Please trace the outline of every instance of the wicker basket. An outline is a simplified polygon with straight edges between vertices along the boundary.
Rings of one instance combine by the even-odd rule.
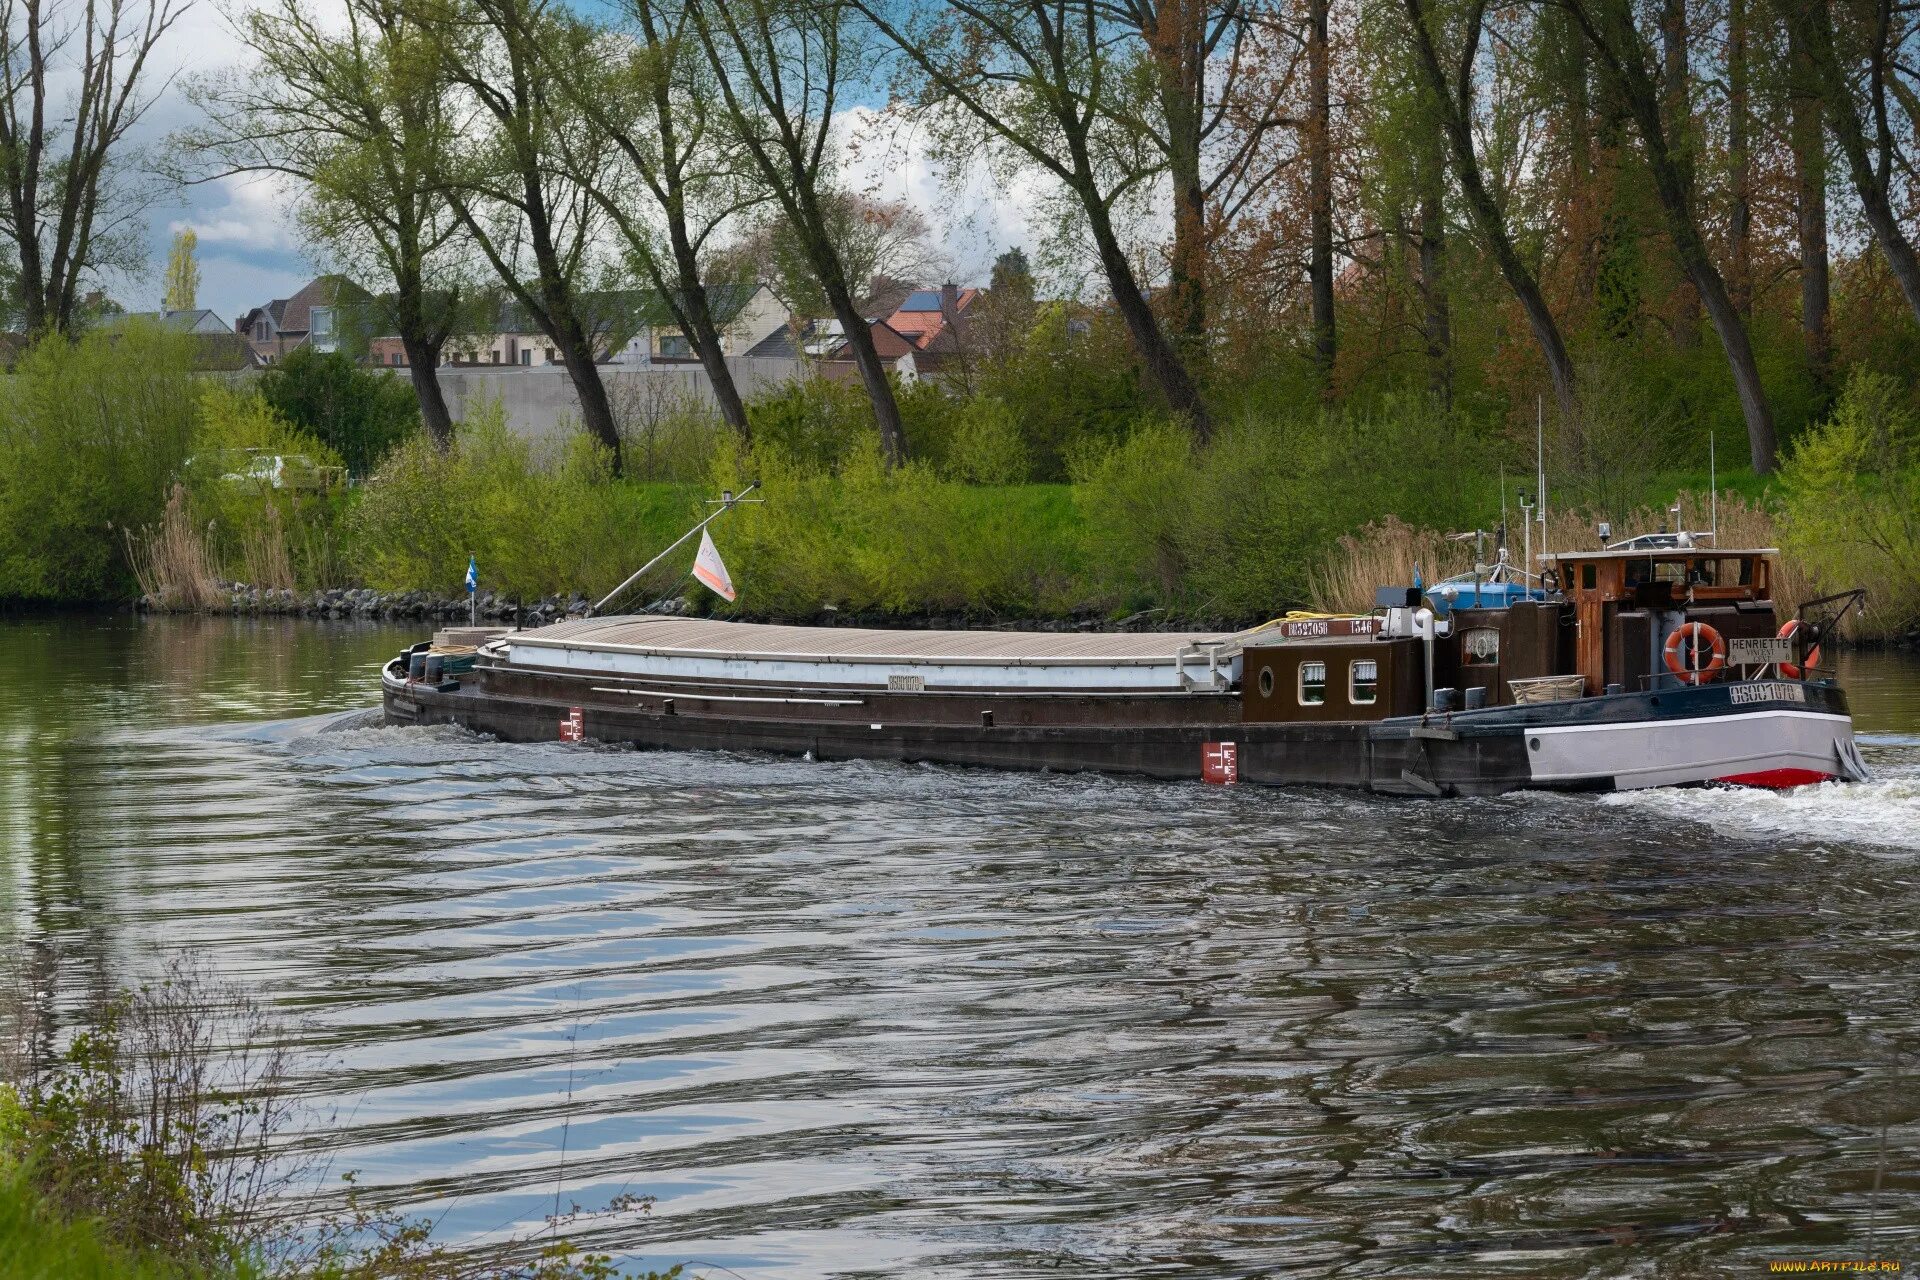
[[[1582,675],[1574,674],[1510,680],[1508,683],[1517,704],[1536,704],[1578,698],[1584,692],[1585,679]]]

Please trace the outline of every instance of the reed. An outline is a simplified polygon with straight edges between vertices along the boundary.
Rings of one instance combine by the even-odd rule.
[[[1339,538],[1334,552],[1310,577],[1312,606],[1319,612],[1364,613],[1373,609],[1376,587],[1415,582],[1416,573],[1428,583],[1472,568],[1473,541],[1450,540],[1440,531],[1417,528],[1391,515]]]
[[[158,524],[126,534],[127,559],[143,594],[161,608],[191,610],[212,608],[223,599],[206,536],[192,520],[184,486],[174,483]]]
[[[1442,531],[1416,528],[1391,515],[1339,539],[1334,550],[1313,577],[1313,607],[1329,612],[1363,612],[1372,608],[1375,586],[1412,582],[1416,564],[1427,582],[1471,568],[1473,542],[1449,539]],[[1609,542],[1673,527],[1671,510],[1644,505],[1620,510],[1562,509],[1549,511],[1544,544],[1536,527],[1533,550],[1579,550],[1599,547],[1597,525],[1604,520],[1610,524]],[[1776,518],[1766,506],[1737,493],[1727,492],[1719,500],[1717,544],[1729,548],[1761,548],[1777,546]],[[1803,602],[1823,594],[1812,581],[1806,567],[1788,553],[1776,558],[1772,589],[1780,614],[1789,615]],[[1678,497],[1684,523],[1696,533],[1708,523],[1709,495],[1685,492]],[[1510,551],[1516,564],[1521,558],[1522,534],[1517,526],[1510,530]]]
[[[278,504],[267,501],[259,522],[246,526],[241,533],[240,557],[245,582],[261,588],[290,589],[296,585],[294,569],[288,547],[286,532]]]

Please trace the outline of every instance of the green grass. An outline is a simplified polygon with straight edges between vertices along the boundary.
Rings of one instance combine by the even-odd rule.
[[[257,1280],[261,1273],[245,1264],[212,1272],[178,1262],[158,1253],[132,1251],[109,1242],[96,1223],[89,1220],[63,1222],[50,1212],[21,1176],[16,1173],[0,1176],[0,1280]]]

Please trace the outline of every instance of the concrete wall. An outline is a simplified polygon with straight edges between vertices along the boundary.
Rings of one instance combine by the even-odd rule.
[[[442,367],[438,374],[453,417],[460,419],[485,400],[500,400],[509,428],[530,439],[580,429],[579,401],[563,366],[525,367]],[[715,404],[709,379],[697,363],[631,368],[600,366],[617,420],[640,421],[690,399],[711,407]],[[727,361],[742,397],[748,398],[809,374],[809,365],[794,359],[734,357]],[[404,380],[405,369],[393,372]]]

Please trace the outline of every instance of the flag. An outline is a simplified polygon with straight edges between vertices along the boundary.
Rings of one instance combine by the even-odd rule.
[[[470,561],[465,580],[465,586],[468,593],[473,595],[477,590],[477,559],[470,555]]]
[[[694,577],[729,602],[735,601],[736,593],[725,566],[709,534],[703,530],[701,542],[692,571]]]

